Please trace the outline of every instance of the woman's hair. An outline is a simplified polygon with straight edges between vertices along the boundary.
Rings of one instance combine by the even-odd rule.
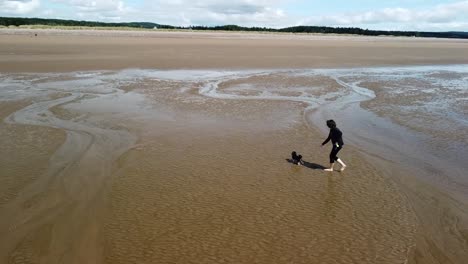
[[[336,128],[336,124],[334,120],[327,120],[326,123],[329,128]]]

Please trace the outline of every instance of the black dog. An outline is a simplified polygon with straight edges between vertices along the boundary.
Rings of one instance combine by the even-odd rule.
[[[292,160],[293,163],[297,165],[303,165],[302,156],[303,155],[298,155],[294,150],[291,154]]]

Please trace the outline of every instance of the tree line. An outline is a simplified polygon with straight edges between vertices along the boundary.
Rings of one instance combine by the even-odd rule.
[[[0,26],[10,26],[33,25],[60,26],[70,26],[93,27],[124,27],[139,28],[152,29],[156,27],[159,28],[165,28],[172,29],[176,27],[148,22],[134,22],[116,23],[108,22],[86,21],[56,19],[29,18],[9,17],[0,17]]]
[[[196,30],[227,31],[283,32],[292,33],[296,33],[349,34],[371,36],[396,36],[419,37],[452,38],[459,38],[468,39],[468,32],[433,32],[411,31],[397,31],[371,30],[354,27],[336,27],[314,26],[297,26],[278,29],[263,27],[244,27],[236,25],[208,26],[195,26],[183,27],[159,24],[148,22],[136,22],[114,23],[91,21],[64,20],[60,19],[23,18],[15,17],[0,17],[0,26],[42,25],[51,26],[72,26],[95,27],[124,27],[150,29],[173,29]]]

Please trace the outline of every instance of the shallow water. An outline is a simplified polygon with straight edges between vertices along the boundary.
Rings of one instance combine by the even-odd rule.
[[[447,259],[454,263],[467,256],[465,240],[468,181],[466,177],[468,146],[468,65],[449,66],[395,67],[343,69],[260,70],[231,71],[179,70],[166,71],[133,69],[116,72],[110,71],[43,74],[0,74],[0,103],[25,101],[26,106],[14,110],[4,118],[5,141],[14,138],[17,125],[38,126],[65,132],[66,138],[61,146],[50,154],[49,165],[45,173],[2,202],[1,214],[11,216],[0,220],[0,232],[8,242],[0,247],[0,258],[17,264],[41,256],[29,241],[38,241],[46,232],[51,242],[45,263],[78,263],[82,254],[88,261],[113,263],[133,261],[148,262],[152,259],[197,259],[207,262],[278,262],[299,261],[281,250],[287,248],[306,261],[350,263],[360,260],[369,263],[399,263],[408,259],[418,262],[416,255],[420,254],[437,264]],[[309,183],[299,171],[297,186],[283,181],[284,164],[277,164],[267,153],[281,159],[282,152],[287,156],[291,142],[303,153],[326,164],[326,154],[314,150],[326,135],[324,120],[334,118],[343,132],[345,144],[378,165],[371,166],[359,157],[343,156],[350,164],[349,175],[367,175],[343,182],[334,178],[319,178]],[[430,235],[422,242],[415,235],[415,226]],[[271,215],[291,216],[282,222],[270,221]],[[112,246],[103,248],[101,227],[104,222],[105,238]],[[173,255],[184,240],[186,245],[183,256]],[[212,224],[224,235],[220,238],[209,233]],[[174,208],[191,215],[191,221],[169,207],[173,203]],[[18,151],[16,145],[6,145],[5,153]],[[174,232],[161,240],[162,227]],[[278,189],[278,182],[288,186],[290,192]],[[325,183],[329,192],[316,196]],[[341,224],[335,221],[338,215],[349,219]],[[286,211],[296,207],[303,213],[299,215]],[[142,223],[141,230],[130,229],[134,223]],[[271,233],[280,224],[285,233]],[[308,195],[300,184],[304,184],[313,190]],[[444,244],[451,244],[456,253],[444,248]],[[219,200],[218,208],[210,202],[213,197]],[[36,205],[29,209],[22,209],[33,201]],[[280,243],[274,244],[275,236],[283,238]],[[435,248],[443,253],[430,256]],[[255,216],[255,205],[263,210]],[[75,245],[72,252],[63,244]],[[320,132],[323,138],[309,138]],[[385,175],[392,182],[386,182],[380,175]],[[452,232],[443,232],[443,228],[453,228]],[[255,259],[255,251],[264,254]],[[236,143],[238,150],[228,150]],[[379,198],[375,205],[367,202]],[[75,241],[69,239],[81,232]],[[159,219],[155,214],[168,215]],[[334,226],[342,231],[332,232]],[[12,178],[2,172],[1,177]],[[238,217],[245,214],[247,220]]]
[[[445,177],[451,177],[446,181],[464,187],[468,183],[464,172],[468,165],[465,161],[468,154],[468,140],[466,136],[468,129],[468,65],[443,66],[391,67],[351,69],[335,69],[233,72],[229,71],[146,71],[142,70],[128,71],[139,76],[149,75],[154,79],[197,83],[200,87],[198,91],[201,95],[219,99],[252,100],[271,100],[304,102],[308,111],[321,107],[320,111],[312,116],[307,116],[308,121],[315,122],[317,127],[323,127],[319,122],[332,117],[346,130],[345,139],[361,149],[375,155],[384,153],[395,162],[422,163],[417,166],[431,166],[433,170],[447,171]],[[427,179],[436,181],[441,179]]]

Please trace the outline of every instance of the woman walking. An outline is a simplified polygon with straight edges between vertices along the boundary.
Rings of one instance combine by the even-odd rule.
[[[337,157],[337,153],[341,150],[344,144],[343,141],[342,137],[342,133],[336,126],[336,124],[334,120],[327,120],[326,123],[329,128],[330,128],[330,132],[328,137],[322,144],[322,146],[329,142],[331,139],[333,146],[333,147],[330,154],[330,167],[326,169],[323,170],[328,171],[333,171],[334,169],[334,165],[335,161],[339,161],[338,162],[341,166],[341,167],[340,171],[344,171],[346,167],[346,165],[342,160]]]

